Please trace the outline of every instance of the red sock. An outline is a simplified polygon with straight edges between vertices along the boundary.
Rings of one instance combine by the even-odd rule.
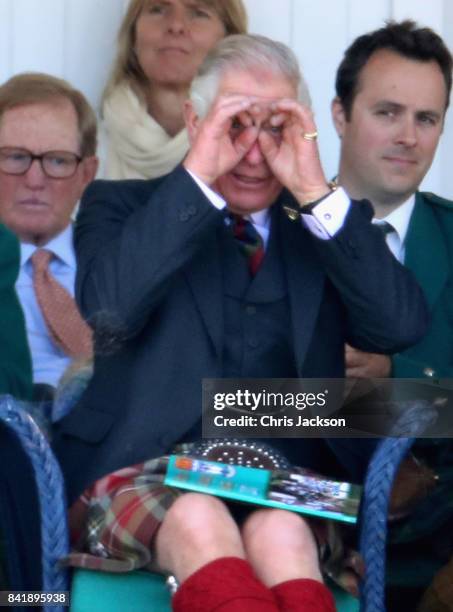
[[[278,608],[271,592],[256,578],[249,563],[242,559],[234,557],[224,557],[209,563],[202,567],[183,582],[173,598],[172,605],[174,612],[277,612]]]
[[[286,612],[335,612],[336,608],[333,596],[327,587],[320,582],[310,579],[295,579],[280,583],[270,589],[274,595],[279,610]]]

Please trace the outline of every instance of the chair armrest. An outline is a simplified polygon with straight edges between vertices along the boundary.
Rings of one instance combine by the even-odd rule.
[[[8,395],[2,395],[0,399],[0,418],[14,433],[20,441],[23,449],[30,461],[35,475],[40,509],[43,579],[42,583],[44,591],[68,591],[68,570],[59,567],[58,560],[67,555],[69,551],[69,544],[66,507],[66,499],[64,491],[64,482],[59,465],[53,453],[45,436],[33,419],[25,409],[23,403]],[[48,611],[56,612],[57,608],[53,605]],[[22,486],[18,481],[17,486]]]

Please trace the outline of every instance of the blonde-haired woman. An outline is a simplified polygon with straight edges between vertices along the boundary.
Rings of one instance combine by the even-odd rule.
[[[187,97],[190,84],[199,66],[210,49],[225,35],[245,32],[247,28],[247,16],[242,0],[131,0],[119,31],[117,57],[103,96],[102,114],[104,119],[106,164],[103,173],[108,178],[120,179],[129,178],[154,178],[170,172],[183,158],[188,148],[188,141],[183,118],[183,102]]]

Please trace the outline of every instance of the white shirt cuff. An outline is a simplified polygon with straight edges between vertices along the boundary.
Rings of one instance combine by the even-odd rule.
[[[310,214],[301,213],[301,217],[305,225],[313,235],[323,240],[327,240],[334,236],[342,228],[346,215],[349,210],[351,203],[349,198],[346,193],[342,188],[338,188],[316,206],[312,210]]]
[[[186,170],[202,191],[207,198],[213,205],[215,207],[220,210],[224,209],[226,206],[226,201],[217,193],[200,180],[196,175],[186,168]]]
[[[330,239],[341,229],[350,206],[350,199],[342,188],[339,188],[313,208],[310,214],[305,214],[302,212],[301,216],[306,227],[316,236],[324,240]],[[221,196],[202,181],[190,170],[185,169],[215,208],[222,210],[226,207],[226,202]]]

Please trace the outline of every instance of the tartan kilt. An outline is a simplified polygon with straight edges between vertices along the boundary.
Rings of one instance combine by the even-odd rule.
[[[85,491],[68,511],[72,550],[70,554],[60,561],[60,565],[122,573],[140,569],[162,573],[153,559],[152,541],[168,510],[176,499],[187,492],[163,485],[168,464],[168,457],[164,456],[118,470],[98,480]],[[309,520],[320,548],[321,566],[324,572],[339,585],[354,596],[358,596],[358,575],[363,574],[363,563],[359,555],[346,544],[353,532],[350,528],[330,520]],[[253,508],[246,505],[239,514],[240,519]]]
[[[183,492],[163,484],[168,461],[168,457],[161,457],[118,470],[98,480],[83,493],[70,509],[69,517],[72,551],[60,564],[114,572],[126,572],[141,568],[156,571],[152,554],[152,540],[166,513],[172,504]]]

